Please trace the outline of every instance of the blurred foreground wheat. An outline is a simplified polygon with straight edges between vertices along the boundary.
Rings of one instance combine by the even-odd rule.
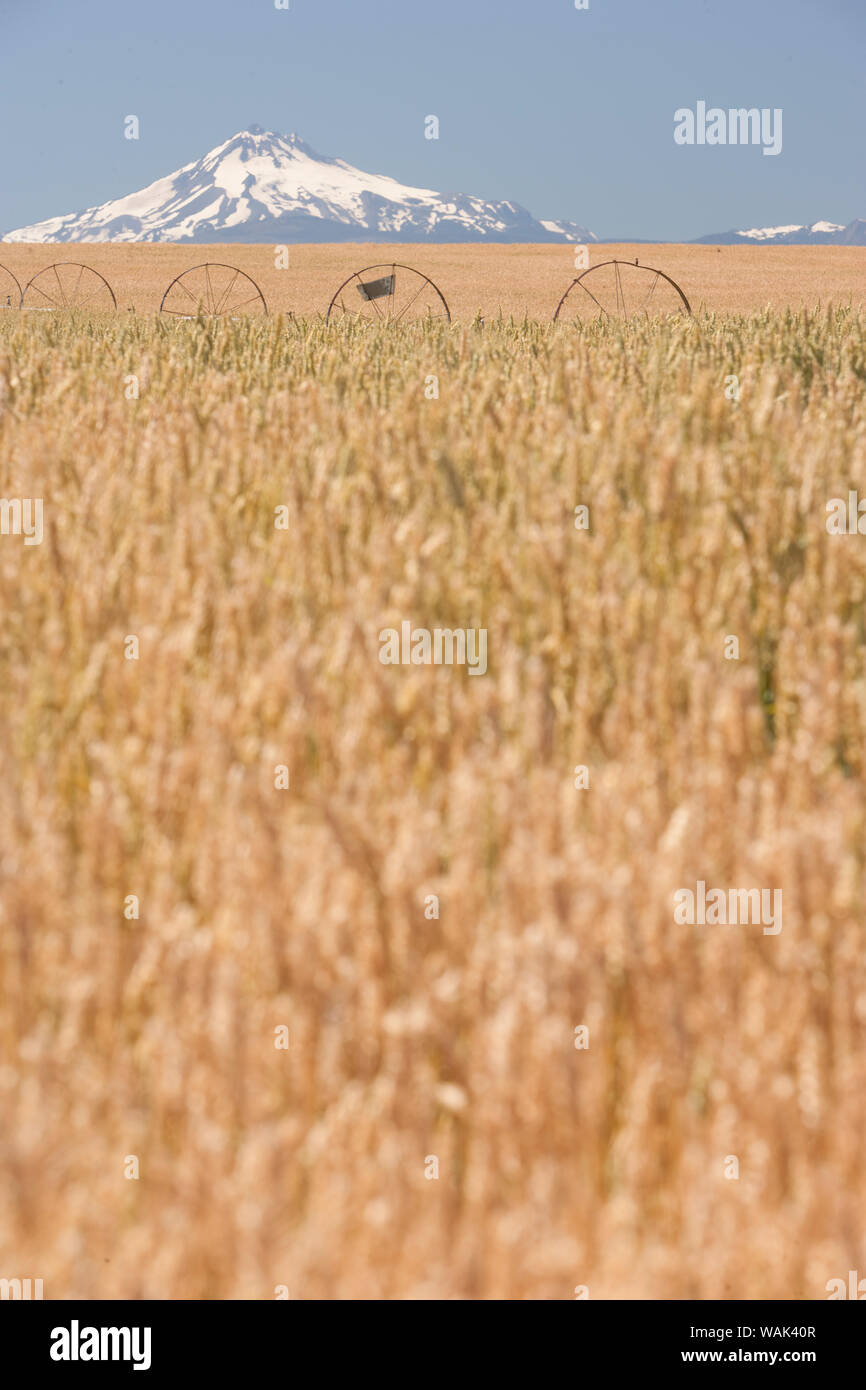
[[[7,314],[0,325],[0,497],[44,498],[44,543],[0,535],[0,1276],[43,1277],[46,1298],[271,1298],[280,1284],[295,1298],[572,1298],[577,1284],[602,1297],[824,1298],[826,1280],[866,1266],[864,866],[866,851],[866,537],[827,535],[825,502],[866,484],[866,317],[845,310],[568,332],[529,323],[360,332],[301,322],[168,324],[128,315],[102,321]],[[408,618],[417,626],[487,627],[490,671],[381,666],[377,633]],[[783,889],[783,931],[674,925],[673,893],[695,883]],[[575,506],[589,507],[590,531],[574,529]],[[740,660],[723,659],[727,635],[739,637]],[[574,766],[589,768],[590,787],[574,789]],[[123,658],[127,636],[139,637],[139,660]],[[589,1049],[574,1049],[576,1026],[589,1027]]]

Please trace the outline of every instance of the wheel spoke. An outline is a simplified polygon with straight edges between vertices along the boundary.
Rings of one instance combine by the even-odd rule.
[[[98,283],[96,287],[78,304],[80,308],[96,295],[100,293],[105,287],[102,283]]]
[[[34,284],[31,288],[44,297],[52,304],[59,308],[63,307],[59,302],[55,300],[44,290],[40,287],[38,287]],[[25,298],[26,296],[26,290],[25,292]]]
[[[232,278],[222,296],[215,312],[219,313],[226,301],[240,273],[240,271],[236,269]]]
[[[176,279],[174,287],[182,290],[192,301],[196,306],[200,302],[187,288],[183,283],[181,278]]]
[[[74,305],[78,303],[77,297],[85,267],[84,265],[80,265],[78,277],[75,286],[75,288],[72,293],[71,303]]]
[[[617,299],[617,306],[618,312],[621,306],[622,317],[625,321],[628,318],[620,273],[619,265],[616,261],[614,264]]]
[[[604,307],[586,287],[581,281],[576,281],[581,285],[581,289],[584,290],[597,306],[600,312],[606,317],[610,317],[607,311]]]
[[[209,266],[206,264],[204,268],[207,287],[209,312],[213,312],[213,299],[212,290],[209,272]]]
[[[249,303],[261,301],[261,295],[257,293],[249,298],[234,306],[233,309],[236,310]]]
[[[642,307],[644,310],[648,310],[649,303],[652,297],[656,287],[661,277],[660,272],[656,272],[655,277],[650,288]]]
[[[68,307],[65,292],[56,264],[53,268],[55,277],[59,286],[62,302],[62,307]]]
[[[394,321],[398,323],[403,316],[412,306],[420,296],[428,282],[423,280],[422,282],[412,299],[407,304]]]

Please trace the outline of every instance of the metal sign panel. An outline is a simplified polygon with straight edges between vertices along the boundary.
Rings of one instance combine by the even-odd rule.
[[[396,276],[392,275],[366,283],[359,283],[357,287],[359,293],[363,299],[368,301],[393,295]]]

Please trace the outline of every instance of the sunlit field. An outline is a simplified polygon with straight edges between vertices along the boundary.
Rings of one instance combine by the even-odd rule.
[[[477,313],[489,321],[500,315],[551,321],[561,297],[581,268],[574,266],[577,248],[572,244],[528,245],[372,245],[356,244],[275,246],[271,245],[89,244],[40,244],[0,243],[0,265],[9,269],[22,286],[54,262],[84,262],[104,276],[113,288],[119,310],[156,314],[166,290],[175,276],[206,261],[236,266],[259,286],[270,312],[314,317],[325,314],[335,292],[348,275],[374,264],[406,263],[432,278],[440,288],[455,319],[469,322]],[[694,311],[751,313],[771,307],[777,310],[831,304],[866,306],[866,248],[851,246],[754,246],[658,245],[638,244],[591,244],[586,250],[592,266],[613,257],[660,269],[680,283]]]
[[[452,325],[327,327],[310,304],[297,319],[167,321],[120,306],[117,315],[0,313],[0,499],[43,499],[42,543],[0,533],[0,1271],[43,1278],[46,1299],[576,1298],[826,1299],[826,1281],[866,1268],[866,964],[863,903],[866,898],[866,537],[827,532],[827,503],[866,488],[866,312],[857,307],[769,308],[758,286],[749,313],[714,312],[711,282],[697,285],[695,318],[579,329],[546,323],[574,271],[565,247],[545,305],[457,302]],[[487,669],[381,663],[381,631],[413,626],[487,631]],[[675,921],[675,893],[702,880],[710,888],[782,891],[781,930]],[[64,248],[27,248],[36,269]]]

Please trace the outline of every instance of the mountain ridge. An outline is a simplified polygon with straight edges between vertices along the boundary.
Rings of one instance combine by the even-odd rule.
[[[4,233],[3,242],[169,242],[195,244],[221,243],[386,241],[391,242],[587,243],[648,242],[647,238],[600,238],[583,225],[563,220],[537,219],[516,201],[493,202],[462,193],[444,193],[400,183],[386,175],[369,174],[338,158],[320,155],[298,134],[281,135],[254,124],[168,175],[131,194],[73,213],[47,219]],[[866,219],[855,219],[846,225],[824,221],[774,227],[738,229],[704,235],[689,245],[866,245]]]
[[[716,233],[698,238],[693,244],[718,245],[866,245],[866,219],[855,219],[847,224],[837,224],[826,221],[766,228],[755,228]]]
[[[287,241],[328,242],[368,240],[462,242],[596,242],[596,236],[584,226],[566,221],[539,221],[515,201],[492,202],[464,194],[452,194],[404,185],[386,175],[368,174],[337,158],[320,155],[297,134],[281,135],[254,125],[165,177],[129,195],[71,214],[47,219],[4,233],[5,242],[110,242],[165,241],[194,243]]]

